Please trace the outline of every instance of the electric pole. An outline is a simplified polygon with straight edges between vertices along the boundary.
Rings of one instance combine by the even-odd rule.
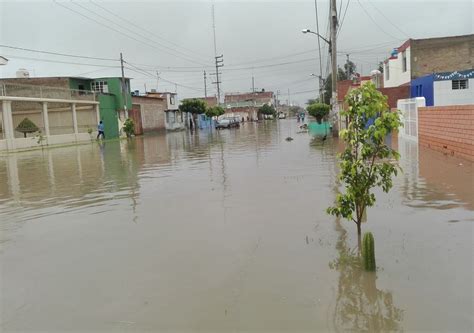
[[[350,54],[346,54],[346,78],[348,79],[352,79],[351,76],[349,62],[350,64],[349,55]]]
[[[161,74],[157,71],[156,70],[157,80],[156,89],[158,92],[159,78],[159,74]]]
[[[290,90],[288,87],[288,106],[292,105],[291,104],[290,95]]]
[[[124,62],[123,58],[122,53],[120,53],[121,71],[121,72],[122,92],[124,104],[124,112],[125,118],[128,118],[128,112],[127,107],[128,101],[126,88],[124,72]]]
[[[319,26],[318,11],[317,0],[314,1],[315,9],[316,27],[316,31],[318,35],[317,42],[318,40],[318,44],[319,64],[319,93],[320,103],[323,103],[323,98],[322,89],[323,91],[322,82],[322,62],[321,49],[319,33]]]
[[[215,57],[215,63],[216,71],[215,73],[216,77],[216,81],[214,82],[213,83],[217,85],[217,102],[219,106],[220,104],[220,84],[221,82],[219,78],[219,68],[223,67],[224,66],[223,61],[223,55],[220,55]]]
[[[333,117],[335,117],[335,123],[333,128],[338,131],[337,125],[338,123],[338,110],[337,87],[337,42],[336,40],[338,23],[337,16],[337,11],[336,0],[331,0],[330,5],[330,12],[331,16],[330,25],[330,31],[331,39],[330,37],[331,45],[331,51],[332,73],[332,101],[331,99]]]
[[[204,79],[204,85],[205,97],[207,97],[207,78],[205,69],[203,73]]]
[[[255,86],[254,77],[252,74],[252,91],[254,94],[255,90]]]

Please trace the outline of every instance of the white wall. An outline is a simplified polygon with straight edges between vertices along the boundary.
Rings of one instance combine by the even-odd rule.
[[[462,105],[470,104],[474,104],[474,79],[469,79],[468,84],[468,89],[452,89],[452,80],[434,81],[433,91],[434,95],[434,106]]]
[[[395,87],[411,82],[411,62],[410,64],[411,48],[409,47],[404,51],[406,52],[407,66],[407,70],[403,73],[403,56],[401,51],[398,55],[398,58],[394,59],[389,59],[388,63],[384,65],[384,71],[383,75],[384,81],[384,87]],[[386,68],[388,64],[389,68],[389,80],[386,79]]]

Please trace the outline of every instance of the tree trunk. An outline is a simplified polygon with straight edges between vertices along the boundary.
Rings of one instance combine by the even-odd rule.
[[[362,249],[361,232],[361,226],[360,222],[358,223],[357,223],[358,239],[358,253],[360,257]]]
[[[23,132],[24,136],[25,139],[27,137],[27,133],[25,132]]]

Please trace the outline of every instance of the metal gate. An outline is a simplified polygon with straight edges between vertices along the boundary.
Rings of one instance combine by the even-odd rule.
[[[424,97],[415,97],[417,98],[405,99],[401,99],[397,101],[397,109],[401,111],[401,120],[403,124],[403,128],[399,129],[399,136],[405,138],[413,140],[418,141],[418,107],[424,107],[426,103]]]

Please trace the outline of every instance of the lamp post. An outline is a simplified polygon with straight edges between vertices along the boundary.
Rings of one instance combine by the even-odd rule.
[[[327,43],[329,47],[329,51],[331,52],[331,41],[330,41],[322,36],[318,33],[310,30],[311,29],[302,29],[301,33],[306,34],[308,33],[313,34]],[[320,102],[323,102],[322,90],[322,84],[323,80],[321,75],[323,74],[321,72],[319,76],[315,74],[311,74],[311,76],[318,77],[319,77],[319,94]]]
[[[319,90],[319,101],[320,103],[324,103],[324,98],[323,94],[324,86],[324,80],[321,75],[317,75],[313,73],[309,75],[312,77],[317,78],[318,78],[318,82],[319,82],[318,86]]]
[[[311,29],[302,29],[302,33],[304,34],[309,33],[313,34],[320,38],[328,44],[331,49],[331,42],[319,34],[310,30]]]

